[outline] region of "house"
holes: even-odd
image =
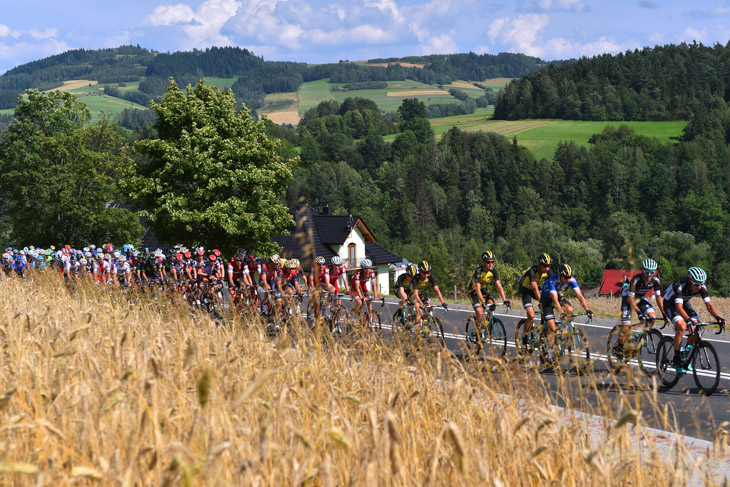
[[[325,206],[321,212],[307,205],[299,205],[293,212],[295,226],[290,229],[290,235],[278,235],[271,239],[282,247],[282,258],[298,258],[304,267],[312,265],[315,257],[322,256],[328,263],[333,256],[339,255],[348,269],[348,278],[352,275],[350,271],[359,270],[359,261],[366,257],[370,259],[376,272],[376,282],[379,294],[385,295],[390,294],[389,264],[401,262],[401,258],[378,245],[374,236],[361,218],[355,215],[333,215],[330,206]]]

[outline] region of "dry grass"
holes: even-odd
[[[0,361],[0,482],[11,484],[66,485],[72,484],[175,485],[548,485],[679,485],[687,483],[692,466],[661,455],[649,439],[640,451],[628,426],[613,426],[595,438],[580,420],[565,421],[548,405],[552,403],[538,373],[501,363],[465,365],[444,355],[405,354],[388,343],[366,340],[345,346],[327,344],[310,335],[270,340],[257,325],[215,326],[206,316],[193,316],[185,306],[174,307],[164,301],[132,303],[126,297],[112,296],[91,285],[69,296],[55,274],[36,282],[3,282],[0,289],[2,355]],[[615,393],[591,411],[613,417],[614,411],[631,411],[623,418],[641,423],[641,411],[651,391],[638,397]],[[597,390],[560,377],[560,394],[570,408],[575,400]],[[685,456],[680,444],[676,454]]]
[[[588,297],[586,299],[589,309],[593,310],[599,317],[614,318],[620,318],[621,297]],[[717,309],[720,315],[726,318],[730,317],[730,298],[723,298],[713,297],[712,302]],[[691,303],[703,321],[714,321],[700,298],[695,298]],[[656,301],[652,301],[657,312],[659,314]],[[575,305],[576,300],[573,300]]]

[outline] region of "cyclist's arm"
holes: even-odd
[[[562,306],[560,305],[560,301],[558,292],[554,290],[550,290],[551,296],[553,301],[553,305],[556,310],[557,310],[559,315],[562,315],[564,312]]]
[[[712,316],[717,320],[719,317],[717,310],[713,303],[710,301],[706,301],[705,304],[708,311],[711,315]]]
[[[537,300],[539,301],[541,298],[541,292],[539,287],[537,281],[533,279],[530,283],[531,285]]]
[[[374,277],[372,278],[371,279],[374,299],[379,299],[379,297],[377,287],[378,287],[377,284],[375,277]]]
[[[589,312],[588,308],[587,303],[584,296],[583,296],[582,292],[579,287],[576,287],[573,289],[579,301],[583,307],[586,312]]]
[[[434,285],[433,288],[439,298],[442,305],[446,304],[445,303],[445,300],[444,300],[439,288],[438,285]]]
[[[495,280],[495,283],[502,300],[503,303],[507,301],[505,293],[503,287],[501,283],[501,280]]]
[[[675,309],[685,322],[689,322],[690,318],[688,314],[685,310],[683,304],[684,302],[680,299],[679,302],[675,301]]]

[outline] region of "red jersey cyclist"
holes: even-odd
[[[340,293],[338,281],[339,277],[342,275],[346,292],[349,293],[349,284],[346,278],[346,267],[342,264],[342,260],[340,256],[336,255],[331,258],[331,264],[328,266],[323,266],[320,271],[320,275],[319,284],[324,290],[330,292],[330,296],[335,296]]]
[[[372,299],[379,299],[377,289],[375,273],[370,259],[365,258],[360,261],[360,267],[362,268],[354,273],[350,280],[350,293],[356,304],[355,309],[360,313],[364,303],[366,303],[368,311],[372,313]],[[373,292],[373,296],[369,295],[367,286],[370,282]]]

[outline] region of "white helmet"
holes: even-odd
[[[360,267],[364,269],[368,269],[372,268],[372,261],[369,259],[365,258],[360,261]]]
[[[331,258],[331,263],[334,265],[341,265],[342,261],[341,257],[337,255],[336,255]]]

